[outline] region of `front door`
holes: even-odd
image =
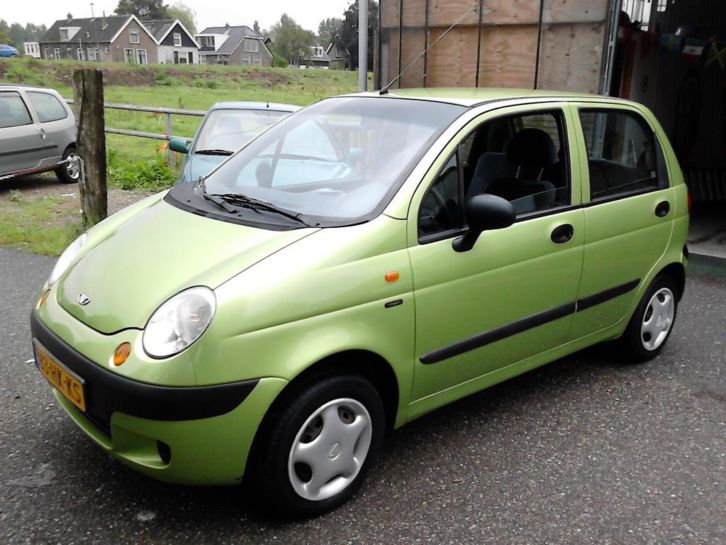
[[[448,147],[412,200],[409,234],[416,312],[416,355],[412,415],[419,403],[429,408],[478,389],[478,378],[556,347],[565,342],[574,310],[581,270],[584,236],[584,212],[579,206],[580,194],[579,183],[572,183],[569,140],[566,136],[568,124],[563,106],[555,105],[545,110],[526,107],[486,114],[469,125]],[[494,194],[511,200],[518,215],[515,223],[508,228],[483,232],[471,251],[456,252],[451,242],[463,232],[466,221],[463,203],[473,195],[482,193]]]
[[[46,152],[46,146],[39,127],[33,120],[26,104],[18,92],[12,91],[1,91],[0,96],[0,174],[15,172],[36,167]]]

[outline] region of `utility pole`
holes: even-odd
[[[359,91],[367,91],[367,70],[368,60],[367,56],[368,44],[368,0],[358,0],[359,4],[359,22],[358,26],[359,38],[358,43],[359,53],[358,57],[359,63]]]

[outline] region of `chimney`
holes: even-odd
[[[72,22],[73,18],[72,14],[69,11],[67,14],[67,21],[68,23]]]

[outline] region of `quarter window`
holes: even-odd
[[[67,111],[57,98],[51,94],[31,91],[27,91],[27,95],[35,110],[41,123],[60,120],[68,117]]]
[[[587,149],[591,200],[607,198],[655,189],[661,186],[659,179],[666,181],[665,171],[659,173],[656,143],[653,132],[644,120],[636,113],[627,111],[581,110],[579,114]]]
[[[0,95],[0,128],[13,127],[31,124],[32,120],[23,100],[22,100],[18,93],[3,92]]]
[[[459,151],[457,150],[449,159],[425,195],[419,208],[418,225],[419,238],[428,238],[434,235],[456,232],[462,228],[463,218],[463,211],[460,187]]]

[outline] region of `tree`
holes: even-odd
[[[358,4],[357,0],[349,6],[344,15],[344,19],[339,34],[339,39],[335,42],[338,46],[344,48],[350,53],[352,69],[358,69],[358,15],[359,13]],[[377,1],[369,0],[368,5],[368,70],[373,70],[374,46],[374,30],[377,26],[378,20],[378,13],[379,7]]]
[[[256,33],[261,35],[262,33],[260,28],[259,23],[256,19],[253,24],[253,29]]]
[[[270,30],[270,34],[275,36],[274,43],[274,48],[277,53],[291,64],[298,65],[301,59],[311,52],[309,48],[315,44],[316,39],[314,34],[310,31],[304,29],[299,25],[287,14],[283,14],[279,22],[274,25]]]
[[[42,36],[46,33],[47,29],[44,24],[37,26],[29,22],[25,27],[17,23],[10,25],[5,21],[0,19],[0,43],[5,43],[20,48],[24,42],[36,42],[40,40]]]
[[[317,36],[320,44],[324,47],[327,47],[333,40],[340,31],[343,21],[342,19],[333,17],[334,18],[326,18],[319,23]]]
[[[182,2],[177,2],[166,8],[168,17],[172,19],[179,19],[182,24],[191,34],[196,34],[196,25],[195,21],[196,17],[196,12],[191,8]]]
[[[118,15],[124,15],[131,14],[135,15],[142,20],[165,19],[169,17],[168,12],[168,8],[163,4],[163,0],[119,0],[115,13]]]

